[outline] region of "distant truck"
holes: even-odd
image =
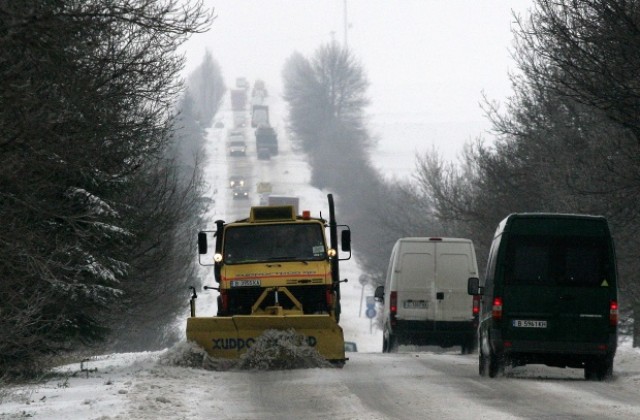
[[[242,89],[232,89],[230,93],[231,97],[231,103],[233,111],[243,111],[246,109],[247,99],[247,95],[246,90]]]
[[[264,96],[264,97],[268,96],[264,81],[263,81],[259,79],[254,82],[254,84],[252,94],[254,96]]]
[[[274,156],[278,154],[278,142],[277,135],[273,127],[263,125],[258,127],[255,132],[256,142],[256,148],[259,152],[261,151],[268,154],[267,159],[271,156]]]
[[[298,213],[299,203],[299,197],[292,196],[269,195],[267,199],[267,206],[285,206],[289,205],[293,207],[296,214]]]
[[[236,128],[241,128],[245,127],[246,123],[246,112],[242,111],[234,111],[233,114],[233,127]]]
[[[247,147],[244,136],[241,131],[234,130],[229,133],[228,140],[229,155],[233,156],[242,156],[246,155],[246,151]]]
[[[236,87],[240,89],[243,89],[248,90],[249,88],[249,84],[246,78],[244,77],[240,77],[236,78]]]
[[[252,127],[258,127],[262,125],[269,126],[269,109],[267,105],[259,105],[257,104],[252,106]]]
[[[264,82],[261,80],[256,80],[253,87],[252,94],[252,103],[255,104],[260,105],[264,104],[265,99],[268,95]]]

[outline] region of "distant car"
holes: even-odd
[[[247,89],[249,88],[249,84],[248,80],[244,77],[239,77],[237,78],[236,79],[236,87],[240,89]]]
[[[235,175],[237,176],[233,176],[229,177],[229,184],[230,188],[244,187],[245,185],[245,179],[243,176]]]
[[[242,140],[233,140],[229,142],[229,154],[233,156],[239,155],[242,156],[246,155],[246,147],[247,149],[246,143]]]
[[[345,341],[344,344],[344,348],[345,352],[357,352],[357,344],[354,342],[349,341]]]
[[[249,193],[247,189],[243,188],[237,188],[233,190],[233,199],[248,199],[249,197]]]
[[[224,128],[224,123],[221,121],[217,121],[214,125],[215,128]]]

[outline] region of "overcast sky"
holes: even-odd
[[[372,116],[412,114],[427,122],[476,122],[485,120],[479,105],[483,91],[491,99],[502,101],[511,93],[508,72],[515,67],[509,51],[512,44],[513,11],[525,15],[533,0],[347,0],[348,45],[360,60],[370,82],[369,95],[372,102],[368,110]],[[283,63],[296,50],[309,58],[319,46],[335,37],[338,42],[344,43],[344,0],[204,0],[207,5],[214,8],[217,17],[209,32],[191,37],[184,48],[187,59],[186,75],[201,62],[205,49],[209,49],[222,68],[227,85],[232,86],[237,76],[245,76],[251,81],[261,77],[273,93],[281,93],[281,74]]]

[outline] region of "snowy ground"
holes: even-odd
[[[245,387],[248,375],[254,375],[257,382],[265,383],[286,379],[293,385],[299,381],[308,382],[336,381],[345,375],[363,375],[362,370],[381,369],[380,362],[387,360],[386,369],[392,369],[396,375],[403,374],[398,366],[404,357],[360,352],[352,356],[351,366],[347,365],[344,369],[306,369],[301,371],[273,372],[219,372],[163,365],[157,361],[169,350],[159,352],[114,354],[97,357],[83,366],[93,371],[82,372],[78,363],[59,367],[55,376],[35,386],[22,386],[5,389],[0,395],[0,419],[32,418],[73,420],[78,419],[166,419],[198,418],[197,413],[206,412],[224,418],[278,418],[276,413],[251,413],[245,405],[248,391]],[[592,384],[581,382],[579,372],[557,369],[552,372],[561,372],[567,377],[540,381],[537,377],[539,371],[544,377],[549,368],[531,366],[514,375],[514,386],[524,386],[535,392],[543,389],[547,392],[561,392],[565,397],[575,400],[586,399],[583,393],[565,389],[566,384],[576,380],[585,386],[600,387],[616,390],[636,390],[640,384],[640,351],[631,348],[628,343],[622,343],[615,361],[615,378],[612,383]],[[443,355],[421,352],[409,357],[441,357],[444,363],[448,357],[458,364],[474,364],[474,358],[447,353]],[[620,402],[616,407],[620,418],[634,418],[633,406]],[[466,418],[471,414],[465,407],[458,407],[449,418]],[[366,346],[375,346],[375,336],[362,335],[359,344]],[[614,413],[603,405],[601,413],[604,419]],[[486,384],[506,385],[505,380],[490,382]],[[480,418],[488,418],[491,411],[487,409]],[[422,387],[427,389],[434,384],[423,382]],[[417,390],[407,389],[407,398]],[[468,382],[476,380],[477,376],[469,375]],[[351,400],[350,406],[361,404]],[[498,415],[493,418],[513,418]],[[360,412],[357,406],[353,412]]]

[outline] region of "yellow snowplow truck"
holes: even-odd
[[[310,346],[315,347],[324,358],[339,366],[345,363],[343,330],[338,324],[340,315],[340,284],[339,269],[339,261],[351,258],[350,231],[347,225],[336,225],[333,197],[329,194],[329,222],[321,217],[311,217],[309,210],[297,215],[292,205],[251,207],[249,218],[229,223],[216,220],[216,230],[198,232],[200,264],[213,266],[217,287],[204,287],[219,291],[216,316],[198,317],[195,313],[195,288],[191,298],[191,316],[187,321],[187,339],[196,342],[215,358],[235,359],[246,351],[264,331],[270,329],[285,330],[292,329],[304,336]],[[207,244],[212,241],[216,243],[212,262],[203,262],[204,256],[212,254]],[[340,232],[340,251],[338,247],[338,232]],[[329,244],[325,233],[329,231]]]

